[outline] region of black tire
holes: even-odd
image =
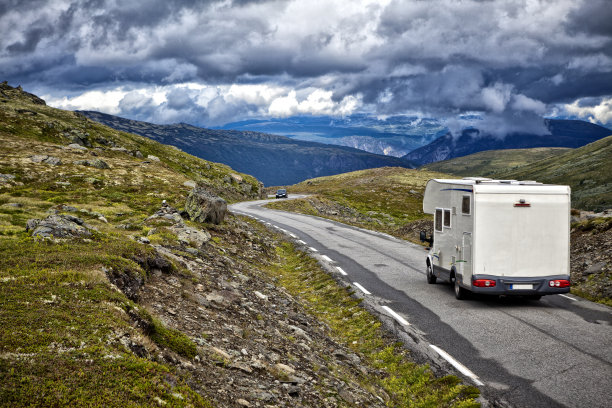
[[[460,286],[457,279],[455,275],[453,273],[451,280],[453,283],[454,287],[454,291],[456,299],[460,300],[464,300],[468,298],[469,296],[469,291]]]
[[[437,280],[436,276],[433,274],[433,270],[431,264],[429,263],[427,263],[426,273],[427,281],[430,284],[435,284]]]

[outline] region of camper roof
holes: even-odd
[[[465,193],[502,194],[553,194],[570,195],[570,190],[569,186],[544,184],[533,181],[503,180],[495,180],[486,178],[472,177],[461,179],[432,179],[428,181],[425,191],[423,202],[423,212],[432,214],[436,207],[441,206],[439,193],[443,191],[456,190],[464,191]],[[457,186],[455,189],[451,185]]]

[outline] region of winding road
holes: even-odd
[[[338,280],[354,287],[368,309],[378,314],[383,322],[413,351],[413,355],[418,362],[430,364],[435,371],[457,374],[479,388],[490,406],[537,407],[612,407],[612,309],[572,295],[544,296],[540,302],[517,298],[479,297],[464,301],[456,300],[449,284],[428,285],[425,276],[425,251],[423,247],[380,233],[357,228],[317,217],[262,208],[269,200],[235,203],[229,207],[232,212],[250,216],[282,232],[317,259],[330,273],[335,274]]]

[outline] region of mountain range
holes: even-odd
[[[374,153],[400,157],[415,149],[427,144],[449,131],[435,119],[401,115],[382,117],[365,114],[355,114],[339,118],[324,116],[295,116],[286,118],[256,119],[230,123],[224,125],[218,129],[232,130],[255,131],[281,135],[300,140],[351,147]]]
[[[88,118],[118,130],[145,136],[159,142],[177,147],[186,152],[203,159],[228,165],[238,171],[255,176],[266,185],[285,185],[297,183],[306,179],[364,169],[389,166],[410,168],[414,167],[408,160],[395,157],[375,154],[353,148],[292,139],[287,137],[259,132],[200,128],[186,124],[161,125],[131,120],[98,112],[88,111],[78,111]]]
[[[502,138],[480,133],[479,129],[466,129],[458,136],[454,136],[448,133],[438,138],[429,144],[414,150],[402,157],[418,165],[426,164],[458,157],[466,156],[477,152],[489,150],[514,149],[544,147],[557,147],[578,148],[610,135],[612,131],[604,127],[584,121],[572,120],[546,119],[545,124],[551,134],[545,135],[540,135],[525,133],[511,133]]]

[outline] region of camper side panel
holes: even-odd
[[[434,211],[434,234],[433,261],[438,277],[449,279],[452,267],[469,282],[472,272],[472,247],[471,243],[473,224],[473,194],[471,186],[461,185],[442,185],[436,196],[436,207]]]

